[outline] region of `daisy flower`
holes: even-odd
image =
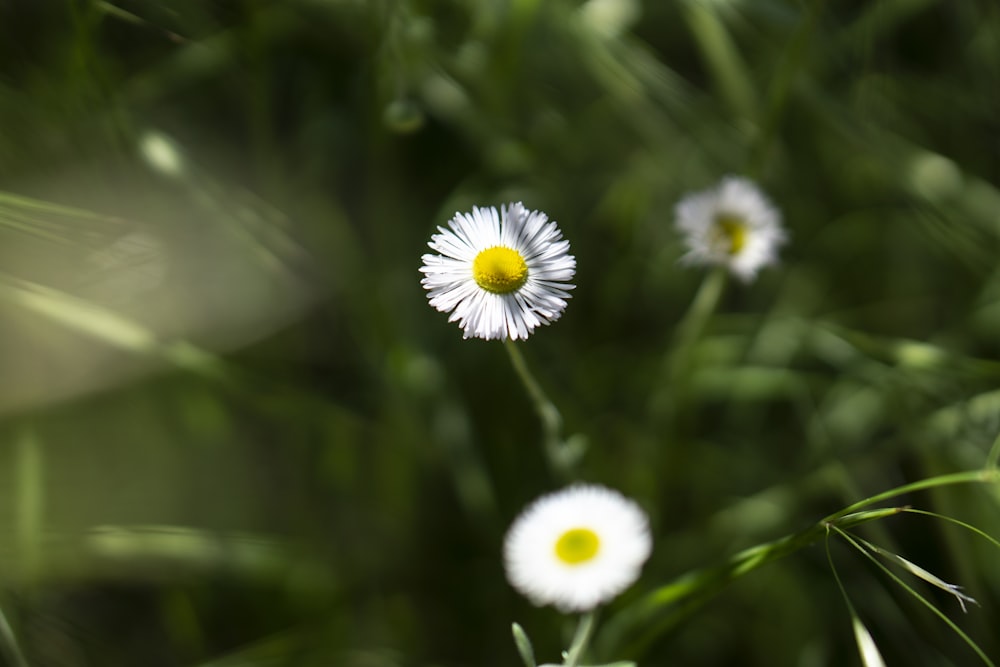
[[[652,543],[647,516],[635,503],[615,491],[596,485],[577,485],[541,497],[521,513],[507,532],[504,547],[504,560],[507,577],[512,586],[537,605],[552,604],[564,612],[589,610],[613,598],[634,582],[651,551]]]
[[[471,213],[456,213],[449,223],[449,229],[439,226],[428,245],[440,254],[423,254],[422,284],[428,291],[430,305],[442,312],[451,313],[448,321],[458,321],[464,338],[475,337],[486,339],[525,339],[536,327],[558,320],[566,306],[576,263],[555,222],[550,222],[544,212],[528,210],[519,202],[503,206],[499,212],[493,207],[474,207]]]
[[[731,272],[744,281],[751,281],[762,267],[777,262],[777,250],[786,240],[786,234],[781,224],[781,215],[751,180],[729,176],[714,188],[684,197],[675,207],[676,225],[683,235],[689,250],[682,260],[688,263],[726,266]]]

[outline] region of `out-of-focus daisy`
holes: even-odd
[[[576,262],[555,222],[550,222],[543,212],[528,210],[520,202],[502,206],[499,214],[495,207],[474,207],[471,213],[456,213],[446,229],[439,226],[428,245],[440,254],[423,254],[422,284],[428,291],[429,303],[439,311],[451,313],[449,321],[458,321],[465,338],[476,337],[487,339],[526,339],[535,328],[559,319],[567,304]]]
[[[751,180],[730,176],[725,178],[714,188],[686,196],[677,205],[675,211],[676,225],[683,234],[689,250],[682,261],[694,264],[723,265],[742,280],[751,281],[762,267],[777,262],[777,250],[787,239],[781,224],[781,215]]]
[[[647,516],[635,503],[615,491],[596,485],[577,485],[539,498],[514,521],[505,538],[504,557],[507,576],[511,585],[537,605],[553,604],[562,611],[585,611],[613,598],[634,582],[651,551],[652,543]]]

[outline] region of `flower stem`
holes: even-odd
[[[562,477],[570,478],[571,464],[564,452],[564,446],[561,438],[562,416],[555,404],[550,400],[529,370],[524,357],[516,343],[508,338],[504,342],[514,368],[525,387],[542,423],[545,453],[553,472]]]
[[[596,611],[591,611],[581,616],[580,621],[574,636],[572,643],[565,656],[564,667],[577,667],[582,656],[588,645],[595,623]]]
[[[654,417],[659,417],[669,412],[680,385],[689,366],[691,349],[700,337],[709,319],[715,311],[722,294],[726,281],[726,268],[717,267],[705,276],[691,304],[675,330],[675,338],[664,359],[661,385],[654,395],[651,408]]]
[[[715,310],[722,293],[726,278],[726,269],[722,267],[717,267],[706,275],[696,295],[678,328],[678,339],[675,349],[683,350],[691,345],[701,334],[708,320]]]

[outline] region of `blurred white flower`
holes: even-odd
[[[507,577],[511,585],[537,605],[552,604],[564,612],[589,610],[615,597],[638,578],[642,565],[650,555],[652,544],[647,517],[637,504],[615,491],[596,485],[577,485],[539,498],[514,521],[505,538],[504,558]]]
[[[687,263],[725,266],[740,279],[750,282],[762,267],[778,262],[777,250],[786,240],[786,234],[781,224],[781,215],[752,181],[744,178],[727,176],[714,188],[686,196],[675,207],[675,224],[684,236],[688,251],[682,260]]]
[[[555,222],[550,222],[543,212],[526,210],[519,201],[497,209],[474,207],[472,213],[457,213],[449,223],[449,229],[438,227],[439,233],[433,235],[428,245],[440,255],[423,254],[422,284],[428,291],[429,304],[442,312],[450,312],[449,321],[458,321],[465,338],[476,337],[487,339],[525,339],[536,327],[557,320],[566,306],[576,263]]]

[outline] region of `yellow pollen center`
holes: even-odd
[[[748,228],[745,222],[739,217],[728,214],[721,214],[715,218],[714,237],[717,244],[723,247],[729,255],[734,256],[740,253],[746,245],[748,232]]]
[[[588,528],[573,528],[562,534],[556,543],[555,548],[556,557],[564,563],[571,565],[577,565],[590,560],[597,555],[600,545],[600,540],[597,534]]]
[[[528,267],[522,256],[515,250],[501,246],[494,246],[480,252],[473,261],[473,276],[476,283],[483,289],[492,293],[503,294],[514,292],[524,285],[528,276]]]

